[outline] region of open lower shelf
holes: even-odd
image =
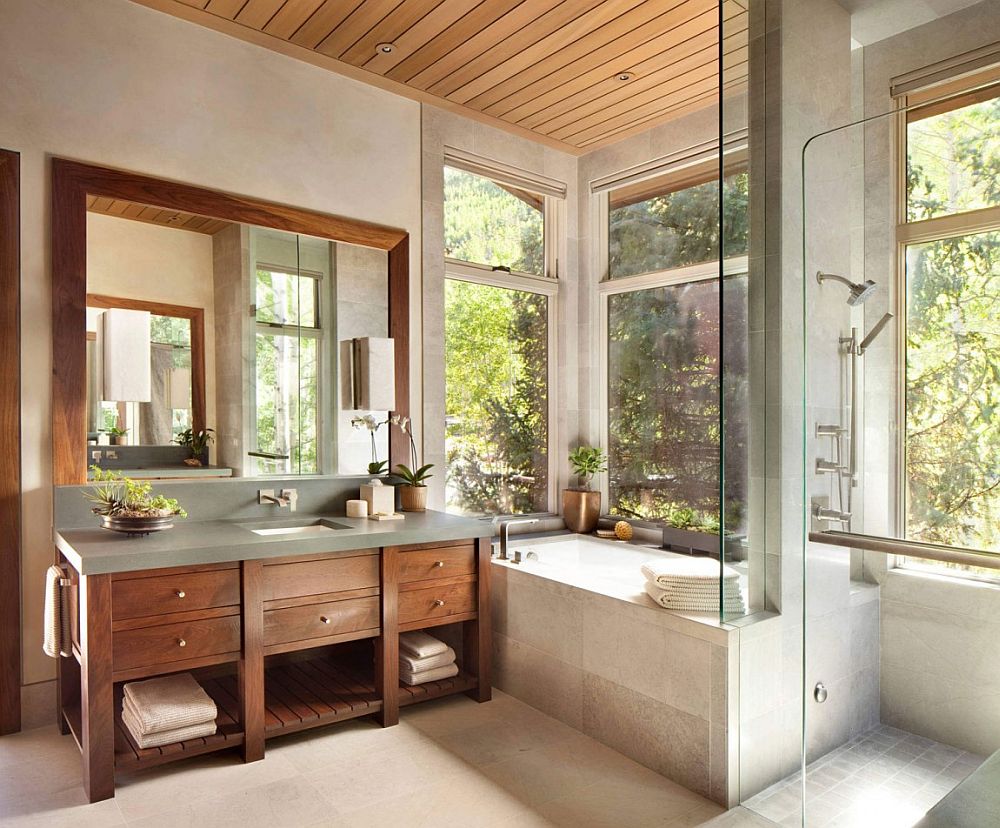
[[[121,720],[123,690],[120,684],[115,687],[115,770],[122,772],[130,772],[184,758],[238,746],[245,740],[239,719],[235,677],[224,677],[220,679],[199,678],[199,683],[216,704],[218,711],[216,733],[210,736],[191,739],[154,748],[143,749],[138,746]]]
[[[477,686],[477,681],[475,677],[465,672],[461,672],[452,678],[438,680],[412,686],[400,683],[399,703],[401,707],[422,701],[454,694],[465,692]]]

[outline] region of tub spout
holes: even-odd
[[[499,532],[500,537],[499,552],[499,560],[508,560],[507,552],[509,540],[509,528],[513,525],[528,525],[537,523],[538,519],[533,518],[531,519],[515,519],[506,521],[501,524]],[[513,563],[519,564],[521,561],[520,551],[516,549]]]

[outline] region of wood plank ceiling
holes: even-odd
[[[88,212],[96,213],[210,235],[229,226],[230,222],[218,219],[201,216],[181,211],[162,208],[111,198],[88,195],[86,203]]]
[[[718,99],[718,0],[133,0],[145,5],[423,101],[430,102],[577,154],[603,146],[714,102]],[[745,0],[725,0],[724,78],[727,94],[744,89],[747,73],[747,15]]]

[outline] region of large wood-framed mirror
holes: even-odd
[[[344,343],[367,337],[392,339],[392,412],[409,416],[409,318],[408,235],[406,231],[75,161],[53,158],[53,471],[55,484],[83,483],[90,462],[144,476],[262,476],[365,474],[369,439],[349,426],[356,409],[342,381],[353,369],[342,361],[353,353]],[[396,428],[379,434],[381,458],[395,464],[408,458],[408,437]],[[184,439],[210,428],[215,444],[197,454]]]

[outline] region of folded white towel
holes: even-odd
[[[53,565],[46,570],[46,579],[43,616],[43,652],[53,658],[70,656],[72,648],[69,612],[64,602],[64,591],[60,583],[65,574],[59,566]]]
[[[645,577],[661,586],[677,584],[712,582],[718,583],[720,579],[720,563],[715,559],[700,557],[679,557],[658,559],[642,563],[641,570]],[[739,573],[728,566],[722,566],[722,576],[725,581],[738,581]]]
[[[428,682],[453,677],[459,673],[459,668],[457,664],[453,663],[448,665],[420,672],[414,672],[400,668],[400,679],[405,683],[409,685],[417,685]]]
[[[704,612],[714,612],[719,610],[719,598],[675,598],[668,592],[657,587],[654,583],[647,581],[645,585],[645,591],[657,604],[667,609],[679,611]],[[723,603],[723,610],[728,613],[741,614],[745,613],[745,607],[742,597],[737,598],[726,598]]]
[[[673,585],[665,586],[649,581],[645,583],[652,583],[656,588],[661,589],[675,596],[702,597],[719,597],[720,590],[717,584],[703,587],[689,587],[685,585],[677,586]],[[742,594],[738,582],[731,585],[727,585],[720,592],[727,597],[738,597]]]
[[[400,634],[399,639],[400,651],[416,658],[423,658],[440,654],[448,650],[448,645],[423,631],[413,631]]]
[[[443,653],[422,658],[416,658],[405,653],[401,652],[399,656],[399,660],[400,670],[404,669],[412,673],[420,673],[429,670],[449,665],[455,662],[456,656],[455,652],[451,647],[447,647]]]
[[[125,703],[132,712],[134,720],[142,734],[147,735],[169,731],[214,721],[217,715],[217,706],[189,672],[138,682],[131,682],[124,685]]]
[[[146,749],[191,739],[214,735],[216,731],[216,724],[214,720],[207,722],[150,734],[143,733],[139,724],[132,717],[131,707],[123,707],[122,716],[122,721],[139,748]]]

